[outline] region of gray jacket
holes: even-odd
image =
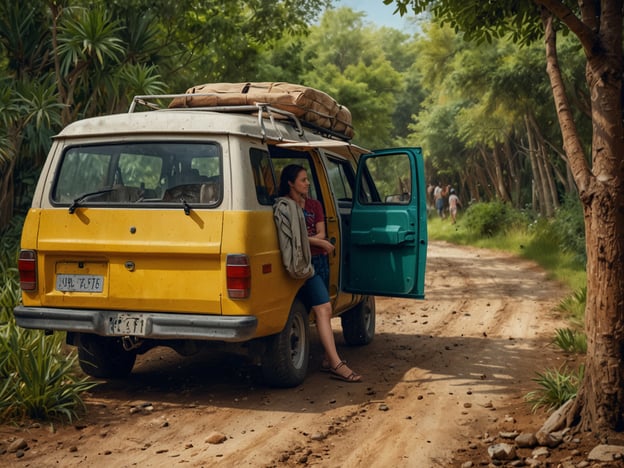
[[[302,209],[295,201],[288,197],[281,197],[276,199],[273,209],[274,218],[277,229],[279,242],[283,263],[290,276],[297,279],[306,279],[314,275],[314,269],[311,263],[311,255],[305,220]]]

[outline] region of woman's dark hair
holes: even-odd
[[[290,187],[289,182],[294,183],[299,173],[306,170],[303,166],[295,164],[291,164],[283,168],[281,173],[278,194],[278,196],[286,196],[290,191]]]

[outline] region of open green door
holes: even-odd
[[[400,148],[379,151],[361,156],[358,167],[349,231],[346,236],[342,276],[342,289],[349,292],[370,295],[417,298],[424,299],[424,278],[426,261],[427,233],[426,192],[424,182],[424,167],[421,148]]]

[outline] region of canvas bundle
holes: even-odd
[[[175,108],[186,107],[212,107],[266,104],[282,110],[290,112],[303,121],[314,125],[343,135],[349,138],[353,138],[353,130],[350,110],[335,101],[331,96],[319,90],[301,85],[279,82],[249,82],[247,83],[213,83],[196,86],[188,89],[185,96],[176,98],[172,101],[169,107]]]

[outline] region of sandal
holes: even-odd
[[[341,361],[336,367],[332,368],[330,366],[330,376],[331,378],[339,380],[350,383],[356,383],[362,381],[362,376],[351,370],[346,366],[346,361]],[[342,367],[346,367],[351,372],[347,375],[343,375],[337,371]]]

